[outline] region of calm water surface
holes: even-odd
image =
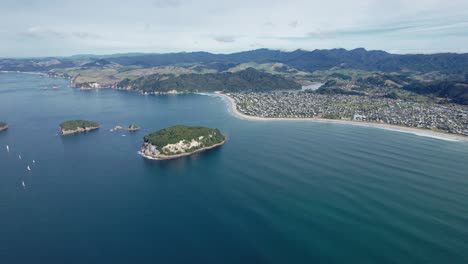
[[[12,129],[0,134],[0,263],[340,263],[468,263],[468,143],[452,142],[371,128],[308,122],[260,122],[240,120],[232,116],[222,98],[198,95],[160,96],[144,96],[134,93],[109,90],[81,91],[70,89],[66,80],[43,78],[37,75],[19,74],[0,74],[0,119],[8,122]],[[151,161],[141,158],[137,153],[145,133],[176,124],[199,125],[219,128],[230,140],[220,148],[177,160]],[[98,121],[103,125],[99,131],[64,137],[57,136],[57,126],[61,121],[80,118]],[[115,125],[125,125],[137,123],[144,130],[134,133],[108,131]],[[10,145],[10,154],[4,148]]]

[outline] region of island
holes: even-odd
[[[85,132],[95,130],[99,128],[101,126],[96,122],[84,120],[72,120],[70,121],[66,121],[60,124],[60,131],[61,135],[66,135]]]
[[[0,122],[0,132],[3,131],[7,130],[8,128],[8,124],[4,122]]]
[[[128,131],[133,132],[137,131],[141,129],[139,126],[135,124],[132,124],[130,125],[126,128],[122,126],[118,125],[114,127],[111,131],[124,130]]]
[[[217,128],[195,127],[177,125],[154,132],[144,136],[144,142],[139,152],[145,158],[156,160],[161,160],[172,159],[190,155],[202,151],[220,146],[225,143],[226,138]]]

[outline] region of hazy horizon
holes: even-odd
[[[39,59],[44,58],[65,58],[85,56],[90,56],[103,57],[114,56],[137,55],[143,55],[166,54],[189,53],[193,53],[204,52],[219,55],[227,55],[264,49],[273,51],[277,50],[283,52],[291,52],[300,50],[309,52],[317,50],[331,50],[344,49],[348,51],[359,49],[364,49],[367,51],[383,51],[391,54],[402,55],[425,55],[446,53],[463,54],[467,54],[468,52],[455,52],[449,51],[431,52],[423,53],[425,52],[404,53],[392,52],[384,50],[368,49],[360,47],[353,49],[338,48],[318,49],[303,49],[301,48],[289,50],[276,49],[268,48],[262,48],[246,50],[242,50],[230,52],[213,52],[201,50],[189,51],[167,52],[145,52],[133,51],[117,53],[80,53],[68,55],[62,55],[54,56],[55,55],[46,56],[0,56],[0,59],[22,59],[35,58]]]

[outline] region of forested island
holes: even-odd
[[[99,128],[100,126],[97,122],[85,120],[69,120],[71,121],[66,121],[60,124],[60,131],[61,135],[66,135],[85,132],[95,130]]]
[[[218,129],[202,127],[194,127],[178,125],[166,128],[149,134],[144,137],[144,142],[139,152],[144,158],[159,160],[171,159],[189,155],[219,146],[225,143],[226,138]]]
[[[8,128],[8,124],[4,122],[0,122],[0,132],[3,131],[7,130]]]
[[[244,70],[236,72],[230,72],[199,74],[165,75],[155,74],[147,76],[141,77],[135,80],[126,79],[115,85],[119,89],[134,90],[146,93],[165,93],[188,92],[202,92],[229,91],[233,92],[238,91],[247,91],[258,92],[282,90],[300,90],[302,86],[298,83],[287,79],[282,76],[263,72],[257,70],[252,68],[248,68]]]

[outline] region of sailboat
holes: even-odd
[[[35,160],[32,161],[35,166]]]
[[[23,180],[22,183],[23,188],[25,188],[25,184]]]
[[[18,155],[19,159],[22,159],[21,155]]]
[[[31,169],[29,165],[27,167],[28,172],[29,171],[31,171]]]
[[[8,153],[10,150],[9,151],[9,147],[10,146],[6,145],[6,149]]]

